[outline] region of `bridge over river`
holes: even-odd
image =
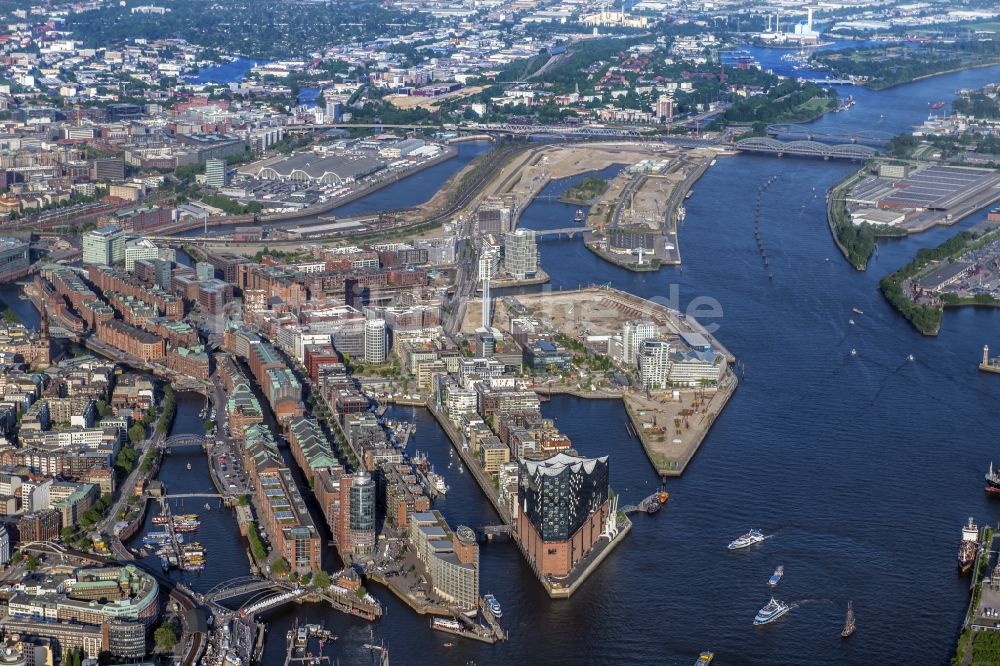
[[[874,147],[857,143],[831,144],[808,140],[781,141],[770,137],[750,137],[736,142],[733,146],[736,150],[782,156],[819,157],[826,159],[837,159],[866,160],[880,155],[881,151]]]

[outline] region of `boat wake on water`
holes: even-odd
[[[843,604],[833,599],[825,598],[806,598],[802,599],[792,600],[788,602],[792,608],[809,605],[826,605],[839,606]]]

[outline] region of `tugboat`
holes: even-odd
[[[660,489],[655,495],[650,497],[645,503],[645,510],[648,515],[653,515],[659,512],[669,499],[669,494],[665,489],[665,477],[661,482]]]
[[[846,638],[852,635],[855,630],[855,618],[853,608],[853,602],[849,601],[846,614],[845,625],[841,633],[841,638]]]
[[[762,626],[774,622],[785,614],[790,610],[790,606],[782,602],[776,600],[772,597],[768,604],[757,613],[753,622],[754,626]]]
[[[783,565],[778,565],[775,570],[768,582],[769,586],[773,588],[777,586],[783,576]]]
[[[978,539],[979,535],[978,528],[973,519],[969,517],[967,525],[962,528],[962,538],[958,555],[958,565],[961,573],[966,573],[972,566],[978,551]]]
[[[728,546],[728,550],[735,550],[745,548],[765,540],[765,537],[760,530],[752,529],[747,533],[730,542]]]

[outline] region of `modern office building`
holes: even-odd
[[[30,247],[28,243],[14,238],[0,238],[0,282],[14,277],[18,276],[30,266]]]
[[[376,530],[375,517],[377,497],[377,487],[370,474],[364,471],[359,471],[352,475],[344,475],[342,469],[323,469],[317,473],[315,483],[317,499],[320,503],[325,516],[334,533],[339,551],[344,557],[367,554],[374,551],[376,543]]]
[[[84,264],[98,264],[111,265],[123,262],[125,258],[125,234],[119,225],[109,225],[86,232],[83,236],[82,245],[82,258]]]
[[[530,343],[523,348],[523,361],[525,368],[534,373],[543,373],[553,369],[558,372],[563,372],[570,369],[573,355],[566,349],[552,340],[539,339]]]
[[[506,271],[511,277],[520,280],[532,278],[536,276],[538,268],[538,256],[536,235],[534,230],[522,228],[505,235],[504,260]]]
[[[212,158],[205,161],[205,184],[210,187],[221,188],[227,186],[227,165],[226,161],[222,159]]]
[[[119,183],[125,181],[125,166],[123,158],[98,158],[93,161],[91,172],[93,180]]]
[[[11,561],[11,541],[9,533],[5,526],[0,525],[0,565],[6,566]]]
[[[388,351],[387,328],[385,319],[370,319],[365,322],[364,334],[365,340],[365,351],[364,360],[369,363],[382,363],[386,361]]]
[[[377,495],[375,482],[367,472],[357,472],[351,482],[349,492],[350,501],[349,514],[349,528],[355,552],[371,552],[375,545],[375,518]]]
[[[565,576],[588,554],[600,538],[609,510],[609,472],[608,457],[585,458],[561,452],[545,460],[520,460],[519,465],[518,496],[516,523],[518,534],[526,555],[542,575]]]
[[[409,520],[409,541],[419,559],[426,569],[433,591],[440,599],[461,609],[474,609],[478,607],[479,591],[479,551],[474,532],[469,527],[459,526],[453,533],[441,513],[437,510],[429,512],[416,512],[411,514]]]
[[[198,261],[195,266],[197,276],[199,280],[210,280],[215,279],[215,267],[212,263]]]
[[[136,261],[158,259],[159,255],[159,249],[153,242],[146,238],[128,240],[125,244],[124,257],[125,270],[131,274],[134,270]]]

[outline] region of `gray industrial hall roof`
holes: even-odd
[[[270,168],[283,177],[287,177],[296,171],[300,171],[308,175],[310,179],[315,180],[322,178],[325,174],[332,173],[342,180],[355,179],[373,172],[383,166],[381,161],[371,154],[355,153],[323,157],[310,152],[306,152],[293,155],[283,160],[269,165],[263,168]]]

